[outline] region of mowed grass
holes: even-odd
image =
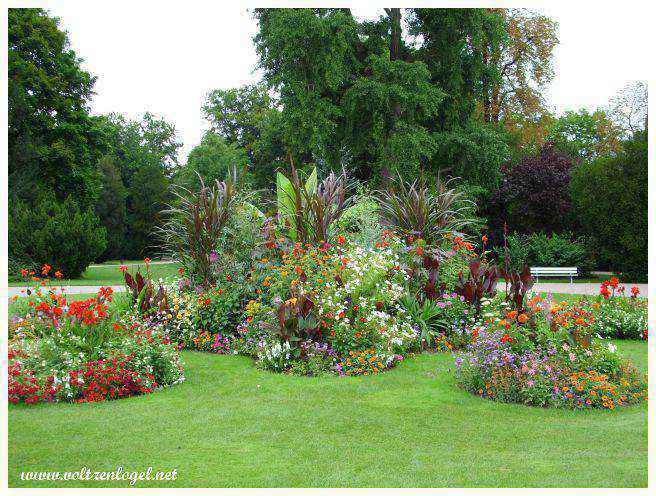
[[[82,286],[121,285],[125,282],[123,275],[119,269],[120,263],[114,262],[97,266],[91,266],[77,279],[73,279],[51,280],[58,285],[69,286]],[[176,262],[166,263],[150,264],[149,270],[152,277],[156,279],[169,277],[177,274],[178,266]],[[128,267],[129,272],[133,274],[138,270],[145,274],[146,269],[143,261],[125,262]],[[23,286],[27,284],[22,281],[13,281],[8,284],[11,286]]]
[[[423,355],[407,360],[389,372],[364,378],[296,377],[259,371],[249,358],[185,352],[187,382],[155,394],[99,404],[70,405],[9,406],[9,486],[52,486],[54,482],[21,482],[20,471],[75,470],[88,466],[91,470],[144,470],[150,466],[157,470],[178,469],[176,482],[138,482],[137,487],[197,486],[202,487],[399,487],[403,486],[552,487],[645,487],[647,483],[647,405],[643,404],[616,410],[579,412],[495,403],[469,394],[455,387],[450,354]],[[631,358],[642,370],[646,370],[647,354],[646,342],[616,342],[620,352]],[[128,482],[85,482],[89,486],[128,487]],[[67,487],[79,487],[82,483],[61,483]]]

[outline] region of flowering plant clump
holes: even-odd
[[[378,353],[373,349],[360,350],[350,351],[346,357],[337,364],[336,368],[339,374],[343,376],[347,376],[368,375],[382,371],[396,363],[401,361],[405,358],[401,355],[382,355]]]
[[[512,350],[512,343],[500,329],[480,329],[476,338],[465,351],[458,354],[456,358],[457,380],[461,387],[482,397],[499,401],[523,403],[528,405],[573,408],[606,408],[611,409],[643,400],[646,396],[646,383],[633,368],[614,358],[608,358],[608,353],[614,354],[615,350],[597,346],[585,349],[569,347],[565,342],[561,348],[549,347],[537,347],[530,351],[519,352]],[[607,369],[601,372],[592,368],[598,361]]]
[[[647,339],[648,333],[647,305],[645,300],[639,298],[640,290],[636,285],[630,289],[630,296],[626,296],[626,288],[619,283],[618,278],[612,278],[603,282],[600,287],[600,293],[598,297],[589,301],[588,304],[594,314],[595,320],[591,327],[592,332],[606,338],[627,339]]]
[[[24,314],[15,320],[9,350],[9,398],[12,403],[23,402],[27,404],[64,401],[91,402],[149,393],[183,379],[182,365],[177,349],[160,327],[149,325],[136,319],[129,313],[119,316],[113,315],[109,305],[113,299],[111,288],[102,288],[95,297],[77,301],[69,300],[62,288],[49,287],[42,279],[36,287],[25,290],[26,298],[15,303],[24,309]],[[48,268],[44,266],[43,273],[47,274]]]

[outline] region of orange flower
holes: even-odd
[[[518,320],[521,324],[523,324],[527,322],[528,318],[526,314],[522,313],[523,314],[519,315]]]

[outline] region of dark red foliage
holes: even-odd
[[[468,277],[465,278],[462,271],[459,274],[459,280],[455,287],[455,292],[464,297],[467,302],[475,307],[477,313],[480,312],[481,304],[481,299],[485,296],[493,296],[499,273],[496,265],[492,265],[484,264],[477,260],[470,262]]]
[[[558,232],[568,227],[571,204],[568,189],[570,181],[570,173],[575,163],[567,154],[556,149],[552,143],[546,143],[536,156],[525,156],[516,165],[507,164],[501,169],[504,175],[501,185],[493,194],[492,202],[499,211],[500,221],[512,226],[516,232]]]

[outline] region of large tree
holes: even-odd
[[[8,9],[8,174],[11,194],[32,202],[39,190],[52,190],[60,200],[72,194],[79,205],[90,206],[99,193],[100,179],[96,165],[104,150],[102,135],[97,120],[90,116],[88,104],[93,92],[95,78],[81,68],[81,61],[70,48],[67,34],[59,28],[59,19],[51,17],[43,9]]]
[[[421,9],[404,12],[400,9],[386,9],[376,21],[360,21],[347,9],[257,9],[255,13],[260,28],[255,41],[266,85],[280,95],[281,127],[285,143],[298,163],[313,162],[324,168],[348,167],[360,179],[375,179],[384,169],[400,169],[415,176],[422,170],[433,176],[442,168],[451,167],[454,155],[460,165],[464,156],[471,156],[469,144],[475,141],[471,127],[476,103],[481,97],[484,80],[498,78],[496,68],[483,60],[483,47],[496,45],[496,40],[503,35],[503,20],[495,13],[477,9]],[[403,36],[403,25],[410,25],[413,39]]]
[[[548,115],[543,92],[555,75],[553,64],[554,50],[558,43],[557,30],[557,23],[545,15],[526,9],[495,9],[505,22],[506,36],[501,39],[497,47],[487,47],[485,53],[485,58],[498,69],[500,77],[500,85],[488,84],[485,89],[482,104],[483,121],[488,122],[503,122],[507,128],[520,134],[522,143],[535,138],[531,131]]]
[[[126,218],[127,230],[122,246],[121,258],[140,258],[152,253],[155,245],[154,228],[160,221],[159,213],[170,199],[169,187],[171,183],[171,178],[178,166],[178,150],[182,144],[177,140],[174,126],[162,118],[146,113],[141,120],[130,120],[118,114],[113,114],[103,117],[103,131],[109,144],[109,153],[126,189]]]
[[[584,161],[588,161],[601,157],[615,154],[620,151],[623,130],[610,119],[606,112],[600,109],[590,112],[585,109],[581,109],[577,112],[571,111],[566,112],[555,120],[550,127],[547,139],[574,158]]]
[[[100,259],[120,259],[123,255],[126,232],[126,222],[127,218],[126,201],[127,193],[120,174],[111,156],[105,156],[100,160],[99,167],[102,174],[102,186],[100,194],[95,206],[95,212],[100,220],[100,224],[105,228],[107,235],[107,245]]]
[[[581,165],[573,174],[571,188],[573,207],[582,230],[594,240],[597,250],[597,258],[606,268],[625,273],[627,278],[639,278],[646,279],[648,266],[648,134],[646,129],[634,134],[632,138],[624,143],[621,151],[615,156],[601,158]]]
[[[209,142],[199,145],[197,153],[207,158],[218,153],[218,148],[222,148],[221,155],[227,152],[226,145],[236,147],[244,152],[248,161],[248,173],[254,181],[254,185],[260,189],[268,187],[272,184],[271,179],[275,170],[284,164],[289,146],[285,146],[285,137],[282,127],[281,111],[277,108],[277,103],[270,95],[263,83],[225,90],[214,90],[209,93],[203,106],[203,112],[210,125],[211,134],[224,138],[224,144],[221,144],[209,135],[202,140]],[[193,165],[193,160],[189,160],[187,166]],[[235,165],[243,165],[239,159]]]
[[[213,185],[217,180],[221,181],[226,179],[234,167],[239,179],[248,184],[250,183],[250,174],[248,170],[248,157],[244,149],[228,141],[223,137],[209,130],[203,137],[201,143],[190,152],[185,165],[178,169],[175,179],[176,183],[191,190],[199,190],[201,179],[205,185]]]

